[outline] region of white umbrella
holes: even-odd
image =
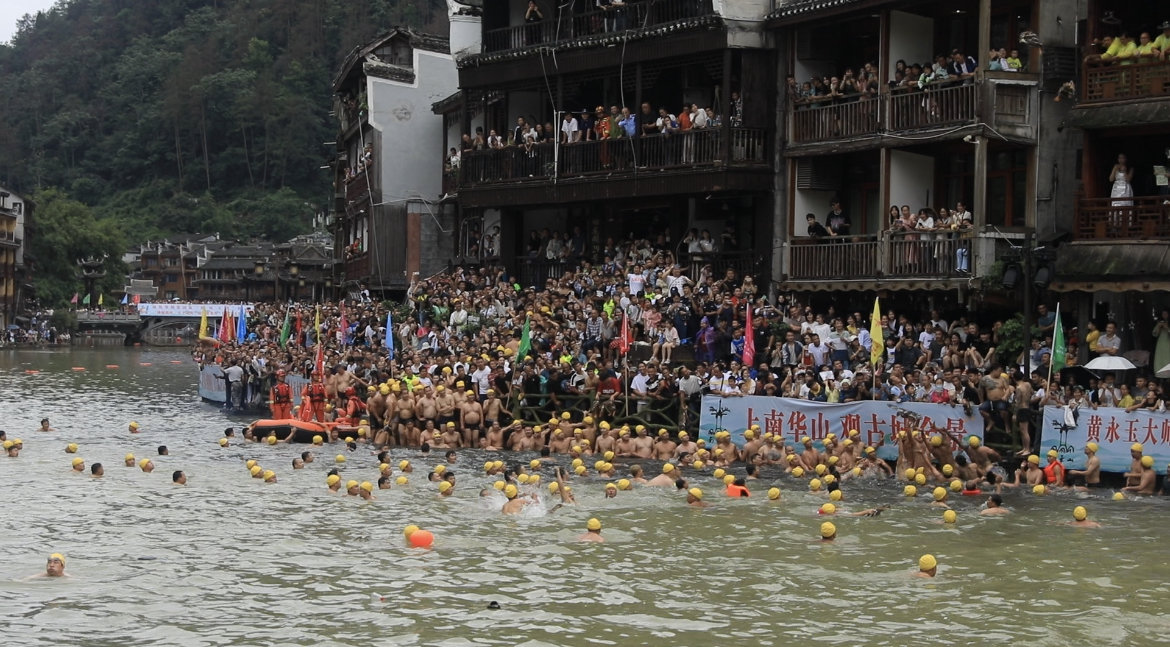
[[[1084,365],[1086,368],[1097,371],[1116,371],[1134,369],[1137,368],[1133,363],[1123,357],[1108,355],[1101,355]]]
[[[1170,378],[1170,364],[1167,365],[1158,370],[1155,374],[1156,377],[1161,378]]]

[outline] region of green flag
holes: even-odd
[[[527,355],[531,348],[530,327],[530,321],[527,317],[525,323],[522,329],[522,334],[518,349],[517,356],[518,361],[523,360]]]
[[[284,320],[280,334],[279,341],[281,348],[286,347],[289,338],[291,333],[291,323],[290,318],[291,308],[286,310],[286,314]]]
[[[1050,360],[1053,371],[1059,371],[1066,367],[1066,354],[1067,350],[1060,315],[1059,304],[1058,302],[1055,315],[1056,316],[1053,337],[1053,346]]]
[[[88,292],[83,298],[82,300],[82,304],[85,305],[90,305],[91,301],[91,296]]]

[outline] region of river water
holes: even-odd
[[[418,468],[407,486],[378,492],[372,503],[325,493],[324,476],[336,450],[325,450],[305,470],[292,471],[290,462],[305,446],[217,447],[224,426],[242,424],[195,397],[196,370],[182,351],[118,349],[0,352],[2,427],[26,444],[19,459],[0,458],[0,487],[5,499],[0,532],[0,631],[4,645],[672,645],[785,645],[809,641],[850,645],[1027,644],[1033,645],[1164,645],[1170,628],[1165,499],[1113,502],[1066,493],[1041,498],[1013,492],[1005,496],[1014,513],[1006,518],[978,518],[979,500],[959,498],[957,527],[944,527],[925,497],[906,502],[896,483],[846,483],[847,511],[889,502],[893,507],[877,518],[837,518],[838,541],[817,544],[820,499],[799,483],[781,479],[782,502],[770,504],[763,495],[771,481],[753,483],[753,499],[728,500],[711,477],[691,477],[707,493],[710,509],[691,509],[672,491],[644,488],[606,500],[598,483],[583,479],[574,486],[577,507],[505,519],[477,495],[491,480],[482,475],[483,453],[459,454],[457,495],[440,501],[420,468],[437,463],[400,449]],[[344,478],[376,481],[375,458],[363,448],[344,465]],[[67,554],[69,579],[20,581],[41,570],[50,552]],[[104,479],[70,473],[69,441],[80,444],[79,457],[106,465]],[[436,534],[434,550],[406,548],[401,529],[412,522]],[[937,555],[941,569],[933,581],[909,576],[924,551]],[[1085,504],[1102,529],[1086,530],[1064,526],[1076,504]],[[593,515],[604,522],[604,545],[574,541]],[[280,482],[267,485],[247,476],[246,457],[276,471]],[[121,465],[124,453],[153,457],[158,469],[150,475]],[[176,468],[190,475],[186,488],[170,484]],[[40,417],[49,417],[56,433],[35,432]],[[131,419],[142,424],[140,435],[126,433]],[[160,443],[169,446],[170,457],[156,456]]]

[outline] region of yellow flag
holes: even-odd
[[[104,294],[99,294],[98,304],[99,306],[103,305],[104,299]]]
[[[875,366],[884,361],[885,351],[884,336],[880,322],[881,316],[878,299],[875,296],[875,302],[873,312],[871,319],[870,332],[872,340],[871,355],[871,362]]]
[[[206,308],[204,306],[201,310],[201,316],[199,329],[198,336],[200,339],[205,338],[207,334],[208,324]]]

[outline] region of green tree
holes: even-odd
[[[56,189],[48,189],[36,193],[33,198],[36,205],[35,218],[30,226],[29,239],[30,251],[35,262],[34,283],[38,299],[46,306],[61,306],[67,303],[73,294],[82,289],[77,260],[89,257],[104,257],[106,275],[98,285],[99,292],[111,294],[124,286],[126,269],[121,257],[126,245],[124,235],[112,220],[98,220],[91,208]]]

